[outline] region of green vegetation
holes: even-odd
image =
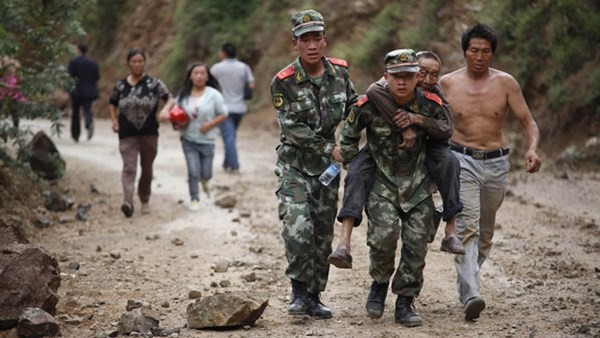
[[[236,45],[239,55],[252,55],[256,47],[254,43],[256,25],[259,13],[255,11],[262,2],[258,0],[183,0],[179,2],[175,20],[177,27],[177,33],[173,49],[169,56],[162,65],[160,72],[163,78],[170,88],[178,88],[182,82],[188,64],[193,60],[201,60],[211,63],[215,62],[219,48],[225,42],[231,42]]]
[[[115,38],[121,27],[123,14],[130,10],[138,2],[135,0],[101,1],[90,0],[82,4],[78,13],[80,17],[78,18],[86,32],[85,42],[94,46],[94,54],[102,57],[109,53],[116,40]]]
[[[546,1],[542,0],[509,0],[502,3],[494,26],[503,38],[501,46],[503,48],[500,59],[515,66],[510,71],[526,89],[540,75],[547,88],[547,96],[553,109],[559,109],[578,100],[577,105],[584,106],[599,102],[600,94],[597,90],[598,86],[598,69],[593,70],[593,74],[582,74],[578,81],[584,82],[583,88],[590,91],[584,95],[569,95],[571,90],[565,81],[582,69],[587,63],[598,63],[598,41],[600,41],[600,13],[598,3],[592,0],[573,1],[567,0]]]
[[[53,132],[60,133],[60,111],[52,100],[55,90],[59,89],[68,90],[72,83],[66,71],[63,61],[66,55],[72,54],[73,50],[70,40],[84,33],[74,15],[82,1],[72,0],[34,1],[16,0],[2,0],[0,4],[0,55],[8,57],[19,62],[21,66],[16,71],[20,86],[19,90],[27,98],[27,102],[19,102],[12,99],[3,99],[0,110],[0,162],[7,165],[25,168],[17,159],[22,160],[27,158],[25,143],[26,130],[12,128],[11,109],[15,109],[21,119],[48,119],[52,122]],[[0,66],[0,78],[5,78],[9,72],[10,67],[3,62]],[[16,146],[17,156],[11,155]]]

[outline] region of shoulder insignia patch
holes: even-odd
[[[443,106],[443,102],[441,98],[437,95],[431,92],[425,91],[423,93],[425,97],[425,98],[438,104],[441,106]]]
[[[293,65],[290,65],[290,66],[284,69],[277,73],[276,77],[280,80],[283,80],[295,74],[295,70]]]
[[[283,95],[280,93],[274,93],[272,99],[273,97],[273,103],[275,107],[276,108],[280,108],[284,103]]]
[[[362,96],[359,100],[356,105],[359,107],[361,107],[366,103],[369,101],[368,97],[369,96],[366,95]]]
[[[328,57],[329,62],[330,62],[335,65],[342,66],[348,68],[348,64],[346,60],[330,57]]]
[[[350,113],[346,120],[349,124],[353,124],[355,121],[356,117],[353,109]]]

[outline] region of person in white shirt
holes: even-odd
[[[220,126],[224,144],[225,152],[223,167],[227,172],[239,172],[240,165],[239,162],[236,142],[237,138],[237,130],[243,117],[247,110],[246,104],[244,101],[244,92],[247,85],[252,91],[255,87],[254,77],[250,68],[246,63],[239,61],[236,57],[236,46],[229,42],[222,45],[219,54],[221,61],[213,65],[210,69],[211,74],[217,79],[229,113],[228,117]]]

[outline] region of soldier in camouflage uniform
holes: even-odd
[[[433,226],[433,205],[432,194],[435,189],[435,184],[429,175],[426,165],[426,136],[436,132],[431,129],[433,124],[424,124],[418,127],[402,119],[396,124],[369,102],[367,96],[363,96],[352,109],[342,130],[341,150],[344,163],[349,163],[357,154],[362,129],[366,129],[368,146],[376,164],[375,181],[366,205],[368,220],[367,242],[370,248],[370,272],[373,282],[367,304],[367,310],[372,317],[382,317],[388,284],[393,274],[392,292],[398,295],[395,312],[395,321],[407,327],[419,326],[423,323],[414,310],[413,301],[422,288],[428,236]],[[388,53],[385,58],[386,71],[384,75],[389,87],[389,93],[400,107],[435,120],[444,119],[441,99],[436,95],[416,88],[417,81],[416,74],[419,70],[415,52],[409,49],[400,49]],[[397,131],[397,124],[416,133],[412,147],[406,148],[407,137],[404,131]],[[402,241],[400,264],[395,273],[395,253],[399,237]],[[406,118],[408,111],[398,113]]]
[[[331,318],[332,312],[320,302],[319,294],[326,289],[329,270],[326,257],[330,254],[338,198],[339,176],[327,186],[321,185],[317,177],[334,161],[341,161],[340,149],[335,140],[335,130],[356,99],[357,95],[350,80],[346,61],[326,57],[322,54],[326,44],[323,16],[312,9],[296,13],[291,17],[293,37],[292,43],[300,55],[297,59],[278,73],[272,80],[271,87],[272,98],[281,131],[280,144],[276,149],[278,157],[275,170],[279,183],[277,193],[280,218],[283,222],[282,236],[284,240],[288,265],[286,274],[292,281],[292,300],[287,313],[294,315],[310,315],[317,318]]]

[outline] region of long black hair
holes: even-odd
[[[193,83],[190,77],[192,72],[194,68],[202,66],[206,68],[208,75],[208,79],[206,85],[214,88],[220,92],[220,86],[217,80],[211,73],[207,64],[203,62],[195,62],[189,67],[187,72],[181,89],[178,95],[178,104],[182,106],[183,100],[188,98],[190,94],[193,87]]]

